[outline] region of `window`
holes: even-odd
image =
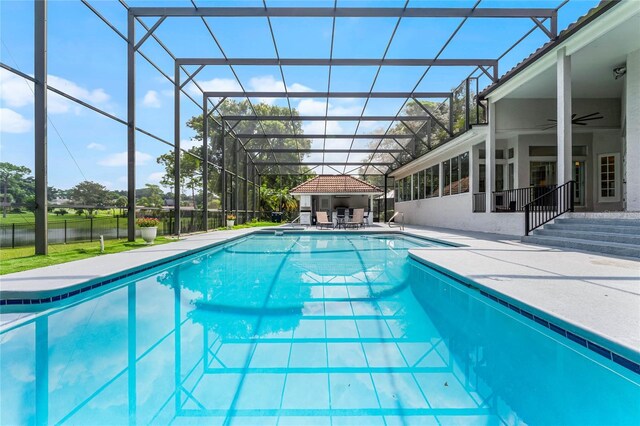
[[[407,176],[403,181],[403,201],[410,201],[411,199],[411,176]]]
[[[443,195],[450,195],[451,193],[451,162],[452,161],[448,160],[442,163],[443,167],[443,176],[444,180],[443,185]]]
[[[603,154],[598,156],[599,172],[599,200],[603,202],[610,202],[619,200],[617,188],[618,174],[617,166],[619,154],[615,153]]]
[[[479,192],[486,192],[486,173],[485,164],[479,164]]]
[[[424,182],[425,196],[426,198],[437,197],[439,194],[439,165],[436,165],[424,170]]]
[[[513,159],[514,157],[514,148],[509,148],[508,151],[508,159]]]
[[[414,175],[413,173],[412,184],[413,195],[412,200],[417,200],[421,198],[420,195],[420,173],[415,173]]]
[[[459,156],[460,170],[460,175],[459,179],[460,183],[460,193],[469,192],[469,153],[467,152]]]
[[[467,192],[469,191],[469,153],[465,152],[442,163],[443,167],[444,184],[443,189],[443,195],[449,195]]]

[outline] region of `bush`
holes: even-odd
[[[64,209],[59,209],[53,212],[58,216],[63,216],[69,213],[68,210]]]
[[[157,218],[145,217],[143,218],[138,218],[136,222],[138,226],[142,228],[147,227],[154,227],[158,226],[160,222]]]

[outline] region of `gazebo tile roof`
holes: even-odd
[[[289,193],[296,194],[314,194],[323,193],[330,194],[353,193],[383,193],[381,189],[367,182],[348,175],[319,175],[293,188]]]

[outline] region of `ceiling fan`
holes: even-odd
[[[578,117],[575,113],[572,116],[571,122],[575,125],[586,126],[588,121],[599,120],[604,118],[598,111],[593,113],[589,114]],[[544,130],[550,129],[557,126],[557,119],[548,119],[549,123],[543,124],[539,126]]]

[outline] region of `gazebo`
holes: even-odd
[[[319,175],[293,188],[290,193],[300,200],[300,224],[305,225],[311,225],[315,220],[316,211],[328,211],[335,225],[337,219],[337,209],[343,208],[347,209],[364,208],[365,212],[365,221],[370,225],[373,221],[373,198],[384,193],[381,189],[367,182],[349,175]]]

